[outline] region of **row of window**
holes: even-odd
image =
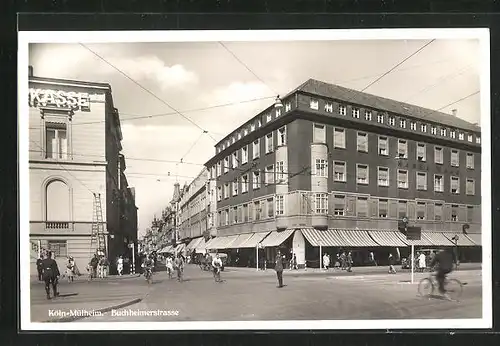
[[[253,124],[250,125],[231,137],[231,139],[226,140],[221,146],[217,147],[217,153],[218,153],[224,150],[232,144],[234,144],[237,140],[241,140],[241,139],[257,129],[262,127],[262,122],[261,117],[258,117]],[[266,123],[272,122],[273,118],[273,111],[276,117],[281,116],[282,112],[282,108],[275,108],[267,113],[264,118]],[[291,110],[291,102],[285,102],[284,112],[287,112]]]
[[[333,161],[333,180],[336,182],[347,182],[347,175],[346,162],[342,161]],[[370,182],[369,166],[365,164],[356,164],[356,180],[357,184],[364,184],[368,185]],[[379,167],[377,169],[377,186],[390,187],[390,169],[387,167]],[[313,171],[314,176],[328,178],[328,162],[323,159],[316,159],[315,165]],[[416,171],[416,190],[426,191],[428,188],[428,172]],[[402,169],[397,169],[397,184],[398,188],[406,189],[409,188],[409,175],[408,170]],[[434,174],[434,192],[444,192],[444,174]],[[455,194],[460,194],[460,177],[454,176],[450,176],[450,193]],[[466,178],[466,195],[475,195],[475,180],[471,178]]]
[[[336,216],[351,216],[364,218],[395,219],[401,219],[406,216],[411,220],[418,220],[456,222],[467,222],[471,223],[480,221],[479,208],[470,205],[446,204],[439,202],[418,201],[410,203],[406,200],[396,200],[381,198],[355,197],[354,203],[347,201],[346,195],[336,194],[330,195],[326,193],[316,193],[309,196],[311,200],[309,204],[309,214],[328,214]],[[285,199],[283,195],[278,195],[266,199],[227,208],[218,211],[218,226],[226,226],[232,224],[255,221],[285,214]],[[328,206],[331,199],[332,207]]]
[[[251,177],[252,188],[255,190],[261,188],[262,184],[266,186],[274,184],[279,184],[284,183],[286,174],[284,161],[279,161],[274,165],[268,165],[265,169],[262,175],[259,169],[250,173],[252,174],[245,174],[240,177],[239,180],[229,183],[225,183],[224,186],[218,186],[217,191],[217,201],[229,198],[231,195],[236,196],[240,193],[248,193],[250,186],[250,179]],[[241,192],[238,190],[241,184]]]
[[[430,125],[421,123],[419,127],[420,132],[427,133],[429,128],[432,135],[437,135],[438,133],[443,137],[448,137],[452,139],[464,140],[467,136],[467,141],[471,143],[473,142],[473,134],[468,134],[459,130],[447,128],[442,126]],[[393,116],[382,113],[378,113],[376,119],[377,123],[384,124],[391,126],[396,126],[396,116]],[[405,129],[409,126],[412,131],[417,131],[418,125],[416,121],[409,121],[400,117],[398,124],[400,128]],[[310,108],[314,110],[319,110],[319,100],[312,98],[310,101]],[[351,116],[354,118],[359,119],[361,113],[359,108],[353,107],[351,111]],[[364,119],[371,122],[373,118],[373,111],[369,110],[364,110]],[[332,103],[326,102],[324,108],[324,112],[333,113],[334,108]],[[344,105],[339,105],[338,113],[342,116],[347,116],[347,107]],[[476,143],[480,145],[481,141],[479,136],[476,136]]]
[[[343,128],[334,127],[333,132],[334,139],[333,144],[334,148],[341,149],[346,149],[346,130]],[[369,152],[369,142],[368,140],[369,134],[365,132],[357,131],[357,151],[367,153]],[[390,156],[389,136],[378,136],[378,155],[383,156]],[[319,143],[326,143],[326,125],[322,124],[314,124],[314,142]],[[408,159],[408,141],[403,139],[398,139],[397,153],[397,157],[403,159]],[[417,143],[416,159],[421,162],[427,162],[427,143]],[[444,164],[444,147],[434,145],[434,162],[438,164]],[[459,167],[460,163],[460,157],[459,150],[451,149],[450,156],[450,160],[451,166]],[[469,169],[474,169],[474,153],[466,153],[466,167]]]
[[[230,207],[223,210],[218,211],[218,215],[217,226],[225,226],[233,224],[242,223],[267,219],[284,214],[284,195],[278,195],[275,197],[271,197],[266,199],[244,204],[243,205]]]
[[[241,161],[238,156],[238,151],[233,152],[230,156],[225,157],[223,160],[218,162],[216,167],[213,167],[210,173],[212,178],[218,177],[226,173],[231,169],[237,168],[240,165],[247,164],[249,159],[248,144],[240,149],[241,153]],[[265,143],[265,154],[268,154],[274,151],[274,131],[268,134],[264,137]],[[286,136],[286,125],[277,130],[277,147],[286,145],[287,141]],[[252,142],[252,159],[257,159],[261,156],[260,149],[260,138]]]

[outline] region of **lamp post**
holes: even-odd
[[[256,246],[256,271],[260,270],[259,269],[259,249],[263,248],[262,247],[262,244],[260,243],[259,242]]]
[[[318,239],[319,249],[319,260],[320,268],[319,267],[320,271],[323,267],[322,262],[322,240],[320,239]]]

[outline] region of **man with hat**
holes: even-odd
[[[45,287],[47,299],[51,299],[50,294],[50,286],[52,285],[53,292],[55,297],[59,295],[57,291],[58,277],[59,279],[60,273],[56,261],[52,257],[52,252],[48,252],[45,259],[42,262],[43,278],[45,282]]]

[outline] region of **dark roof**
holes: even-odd
[[[381,110],[396,114],[403,115],[441,124],[456,128],[472,131],[480,132],[481,128],[458,117],[441,112],[417,106],[362,92],[332,84],[327,83],[312,79],[311,78],[289,94],[290,95],[299,91],[325,97],[370,107],[376,110]]]

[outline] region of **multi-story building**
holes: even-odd
[[[114,106],[110,85],[101,83],[34,77],[30,67],[29,84],[29,105],[30,239],[32,261],[35,261],[41,248],[51,250],[59,262],[65,262],[67,256],[73,256],[79,268],[83,271],[94,252],[96,244],[91,242],[92,227],[94,220],[94,194],[100,195],[102,210],[102,222],[104,226],[106,246],[110,260],[125,252],[129,242],[137,242],[137,209],[135,205],[135,191],[129,187],[124,174],[125,162],[123,157],[120,153],[122,136],[118,111]]]
[[[222,250],[246,249],[247,257],[253,262],[257,248],[265,248],[266,258],[271,259],[279,245],[296,254],[299,265],[304,265],[305,261],[318,262],[318,250],[361,249],[380,252],[383,257],[395,247],[406,251],[408,243],[423,247],[454,246],[451,240],[455,233],[459,235],[458,246],[480,246],[481,220],[481,147],[480,126],[463,121],[459,117],[313,80],[309,80],[282,99],[281,107],[271,106],[236,129],[216,145],[216,155],[206,163],[212,179],[216,179],[217,199],[217,236],[206,247]],[[411,226],[421,226],[423,233],[421,241],[408,241],[398,230],[398,223],[406,215]],[[462,233],[465,223],[469,234]]]
[[[215,199],[214,195],[215,191],[214,182],[209,179],[208,169],[204,168],[196,178],[182,189],[181,196],[179,203],[179,231],[178,235],[179,239],[185,243],[188,252],[199,250],[198,252],[204,252],[204,247],[205,241],[216,235],[216,229],[213,216]]]

